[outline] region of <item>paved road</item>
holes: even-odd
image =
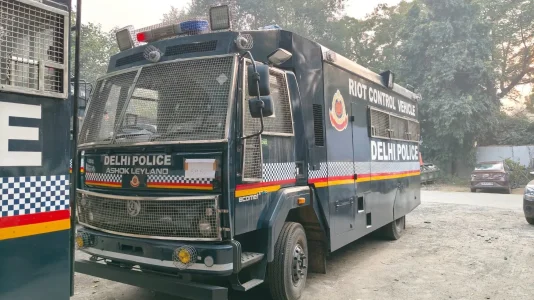
[[[408,216],[406,234],[398,241],[392,242],[382,241],[366,237],[331,254],[327,261],[328,274],[310,274],[302,300],[328,300],[332,299],[353,300],[427,300],[471,299],[512,300],[533,299],[532,271],[534,267],[534,227],[525,222],[521,209],[521,195],[450,193],[425,191],[421,194],[424,203]],[[76,294],[71,300],[180,300],[175,298],[154,295],[149,291],[84,275],[76,274]],[[234,293],[229,300],[270,300],[265,290],[255,289],[248,293]]]
[[[510,194],[512,195],[493,193],[473,193],[451,192],[427,191],[422,191],[421,198],[423,202],[447,203],[451,204],[472,205],[505,209],[522,210],[522,195]]]

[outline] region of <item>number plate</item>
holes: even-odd
[[[491,182],[482,182],[481,185],[484,186],[493,186],[493,183]]]

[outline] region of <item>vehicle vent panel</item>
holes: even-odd
[[[323,106],[318,104],[313,104],[312,111],[313,109],[314,132],[315,146],[324,146],[325,144],[324,131],[324,125]]]
[[[115,62],[115,67],[120,67],[126,65],[135,63],[140,61],[144,61],[145,60],[143,52],[139,52],[134,54],[117,59],[116,64]]]
[[[217,40],[213,40],[211,41],[195,43],[170,46],[166,48],[164,56],[173,56],[201,52],[206,52],[215,51],[217,47]]]

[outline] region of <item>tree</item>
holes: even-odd
[[[101,25],[89,22],[90,23],[82,24],[81,31],[80,73],[80,78],[89,82],[94,82],[99,77],[106,74],[110,57],[119,52],[114,35],[115,30],[111,30],[110,32],[106,32],[102,29]],[[74,72],[74,59],[75,43],[71,42],[71,71]],[[73,16],[72,24],[75,24],[75,16]],[[74,33],[71,38],[74,42],[75,35]]]
[[[492,60],[496,76],[496,82],[491,84],[495,90],[496,98],[501,99],[505,97],[516,99],[520,97],[519,93],[515,89],[518,85],[534,83],[534,2],[531,0],[477,0],[482,8],[483,15],[491,27],[492,49]]]
[[[234,18],[233,19],[233,27],[239,30],[256,29],[266,25],[276,24],[285,29],[292,31],[319,42],[324,41],[328,41],[332,30],[330,27],[331,21],[335,20],[337,16],[341,14],[345,0],[284,0],[263,1],[247,0],[237,0],[230,3]],[[220,1],[208,0],[195,0],[184,10],[180,10],[173,8],[163,16],[163,22],[169,22],[207,15],[210,6],[217,4]]]
[[[479,6],[469,0],[422,0],[413,2],[399,34],[402,41],[399,45],[399,70],[401,77],[417,86],[424,98],[420,105],[420,114],[423,139],[422,151],[428,156],[442,163],[444,167],[455,175],[458,164],[467,164],[473,161],[475,142],[489,132],[495,123],[495,118],[499,105],[493,98],[493,91],[486,89],[487,82],[493,82],[493,71],[491,67],[491,47],[490,28],[481,15]]]

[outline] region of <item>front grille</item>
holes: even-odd
[[[115,196],[84,191],[77,191],[77,207],[78,221],[83,225],[115,234],[148,238],[176,240],[221,240],[219,221],[218,197],[214,196],[200,197],[182,197],[148,198]]]

